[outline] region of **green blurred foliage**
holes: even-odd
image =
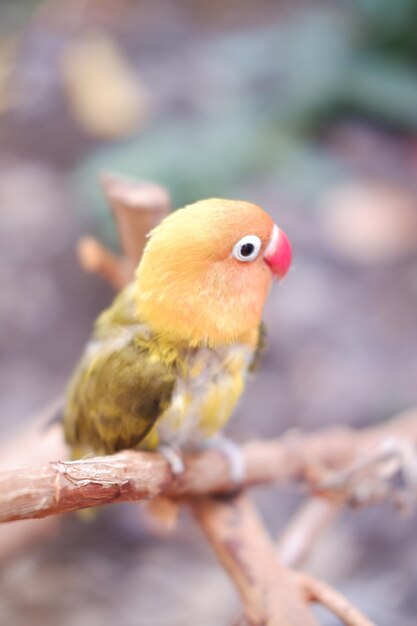
[[[353,51],[353,62],[344,94],[344,103],[346,107],[363,114],[367,114],[404,130],[417,130],[417,77],[416,73],[417,53],[416,27],[417,23],[417,0],[352,0],[357,11],[354,15],[355,26],[359,35],[357,47]]]
[[[217,85],[215,112],[155,120],[154,124],[126,143],[99,151],[83,165],[77,176],[77,182],[83,193],[83,206],[93,207],[95,217],[101,224],[101,232],[109,241],[112,231],[107,209],[95,182],[101,171],[111,169],[134,177],[160,181],[171,190],[175,207],[208,196],[248,196],[247,190],[251,179],[266,175],[273,176],[278,185],[305,198],[313,205],[315,196],[323,187],[349,176],[346,166],[315,141],[316,133],[335,115],[365,116],[401,129],[417,130],[417,75],[411,56],[405,53],[411,17],[417,5],[417,0],[369,2],[357,1],[353,10],[302,11],[291,20],[268,27],[220,35],[199,51],[203,67],[208,63],[227,68],[235,86],[222,100],[222,84]],[[402,56],[388,53],[394,41],[401,42]]]
[[[417,61],[417,39],[416,35],[417,15],[417,0],[353,0],[359,12],[359,19],[361,23],[366,41],[368,46],[407,61]]]

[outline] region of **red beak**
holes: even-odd
[[[273,274],[282,279],[287,273],[290,267],[292,258],[292,251],[290,242],[284,232],[275,225],[274,224],[271,240],[265,252],[264,258],[266,263],[268,264]]]

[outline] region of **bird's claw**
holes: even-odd
[[[216,436],[206,441],[203,446],[203,449],[213,449],[221,453],[226,459],[228,463],[231,481],[238,486],[243,482],[246,475],[246,469],[243,455],[240,447],[231,440],[223,436]],[[167,461],[174,476],[179,476],[184,472],[185,468],[184,462],[181,453],[180,449],[171,445],[160,445],[157,450]]]
[[[185,468],[184,462],[181,453],[179,449],[175,447],[167,445],[160,445],[158,448],[158,452],[163,456],[169,465],[172,473],[175,476],[179,476],[184,472]]]
[[[238,485],[244,481],[246,474],[246,468],[243,454],[240,447],[231,440],[223,436],[216,436],[206,441],[204,445],[205,448],[213,449],[219,451],[227,460],[229,467],[230,475],[232,482]]]

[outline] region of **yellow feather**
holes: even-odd
[[[273,224],[272,219],[257,205],[239,201],[210,199],[176,211],[163,221],[151,234],[136,274],[135,287],[135,298],[138,316],[153,328],[157,334],[173,342],[184,342],[190,346],[217,346],[241,343],[246,335],[256,329],[261,320],[263,307],[271,285],[271,273],[263,259],[263,252],[270,240]],[[257,259],[250,263],[241,263],[232,256],[233,245],[242,237],[249,233],[256,235],[261,241],[263,246]]]
[[[223,428],[229,419],[242,393],[244,387],[242,372],[240,371],[231,378],[228,378],[226,382],[215,383],[202,404],[201,411],[201,417],[199,422],[199,426],[205,437],[211,437]]]

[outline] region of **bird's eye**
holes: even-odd
[[[233,249],[232,256],[240,261],[246,262],[255,260],[257,257],[261,248],[262,244],[261,240],[255,235],[248,235],[239,240],[235,245]]]

